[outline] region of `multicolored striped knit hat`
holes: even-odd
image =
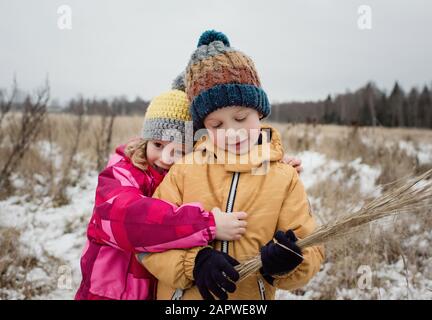
[[[189,109],[190,104],[186,94],[184,91],[184,84],[183,82],[184,74],[181,74],[174,80],[173,89],[154,98],[148,107],[144,118],[144,122],[141,137],[148,140],[175,141],[181,143],[185,143],[186,139],[185,134],[187,133],[187,122],[191,123],[192,120]],[[190,134],[192,134],[192,124],[191,127]]]
[[[185,82],[187,95],[191,103],[190,107],[195,129],[203,128],[203,122],[206,116],[217,109],[230,106],[243,106],[255,109],[265,117],[269,115],[271,107],[266,94],[262,88],[258,75],[253,62],[250,58],[241,52],[236,50],[231,47],[228,39],[223,33],[212,30],[203,33],[199,39],[197,48],[191,57],[191,59],[186,69]]]

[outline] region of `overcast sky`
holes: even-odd
[[[226,33],[232,46],[253,57],[264,87],[271,101],[313,100],[324,98],[329,93],[334,94],[356,89],[372,79],[381,88],[389,90],[397,79],[404,88],[432,83],[432,0],[381,0],[369,1],[335,0],[297,1],[277,0],[221,0],[215,1],[201,0],[163,1],[127,0],[123,1],[91,0],[58,1],[52,0],[31,1],[17,0],[0,0],[0,88],[9,87],[15,74],[21,89],[32,90],[40,85],[48,73],[52,96],[63,101],[81,94],[87,97],[111,97],[122,94],[132,99],[138,96],[148,99],[168,89],[173,78],[185,67],[201,33],[207,29],[214,29]],[[61,30],[58,26],[58,8],[62,5],[69,5],[72,12],[72,30]],[[361,30],[358,25],[360,5],[369,5],[372,11],[372,29]]]

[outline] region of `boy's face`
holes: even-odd
[[[150,165],[158,171],[162,173],[169,170],[172,165],[185,154],[185,145],[173,142],[157,140],[150,140],[147,144],[146,156],[148,164]]]
[[[210,138],[215,145],[222,150],[226,150],[232,153],[240,154],[247,153],[252,146],[256,144],[260,133],[260,115],[255,109],[239,106],[233,106],[219,109],[211,113],[205,118],[204,123],[205,128],[209,131]]]

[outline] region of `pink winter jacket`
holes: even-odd
[[[206,245],[215,238],[215,224],[213,215],[205,211],[199,203],[190,203],[178,207],[165,201],[150,197],[164,177],[150,167],[145,172],[134,166],[124,153],[124,146],[119,146],[107,166],[99,175],[95,199],[95,204],[92,217],[88,226],[87,235],[88,239],[81,258],[82,281],[74,299],[78,300],[100,298],[117,299],[142,299],[149,300],[154,299],[157,281],[135,258],[135,254],[146,252],[158,252],[170,249],[187,248]]]

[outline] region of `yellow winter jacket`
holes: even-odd
[[[227,212],[228,202],[233,202],[232,211],[244,211],[248,213],[246,234],[239,240],[228,242],[228,254],[241,262],[258,254],[262,246],[272,239],[276,231],[292,229],[298,238],[303,238],[311,233],[317,226],[312,215],[303,185],[293,167],[279,162],[284,157],[279,133],[271,127],[262,126],[262,143],[251,149],[248,154],[234,156],[235,164],[232,155],[215,147],[209,139],[197,143],[193,152],[185,156],[182,163],[178,163],[173,166],[156,191],[154,197],[166,200],[179,205],[192,202],[200,202],[208,211],[215,207]],[[165,252],[149,254],[140,261],[158,280],[157,299],[161,300],[172,299],[176,288],[183,289],[182,299],[202,299],[197,288],[194,284],[193,271],[195,257],[202,246],[186,250],[170,250]],[[314,246],[303,250],[304,261],[293,271],[283,276],[276,276],[273,286],[266,282],[258,273],[238,283],[236,292],[229,294],[229,299],[274,299],[275,288],[291,290],[304,286],[320,268],[324,256],[322,247]],[[216,241],[211,244],[217,251],[222,249],[221,241]]]

